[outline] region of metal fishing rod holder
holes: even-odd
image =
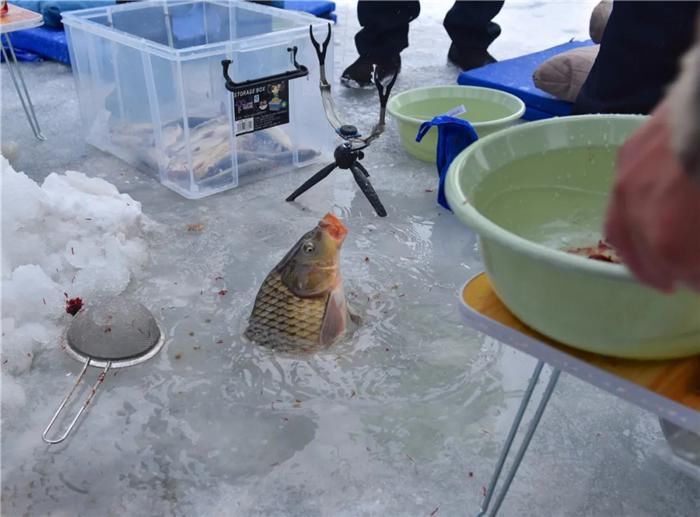
[[[364,151],[385,129],[386,106],[390,93],[398,74],[398,69],[385,87],[377,76],[376,66],[373,70],[373,81],[379,94],[380,108],[379,121],[367,136],[362,136],[356,126],[342,123],[337,115],[331,94],[331,86],[326,77],[325,64],[326,51],[331,37],[331,26],[329,22],[328,27],[328,33],[322,45],[315,39],[312,26],[309,27],[309,33],[319,61],[320,69],[320,88],[323,105],[326,117],[338,136],[345,141],[334,150],[334,161],[315,174],[289,196],[286,201],[292,201],[325,178],[336,168],[350,170],[356,182],[376,212],[381,217],[385,217],[387,213],[369,179],[369,173],[360,162],[364,157]]]

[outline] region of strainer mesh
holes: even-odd
[[[100,360],[120,361],[135,358],[145,354],[156,346],[160,338],[160,330],[152,314],[145,306],[124,296],[118,296],[105,303],[93,306],[87,305],[75,315],[66,333],[67,346],[85,358]]]

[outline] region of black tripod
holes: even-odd
[[[373,78],[379,94],[380,106],[380,115],[378,124],[374,126],[369,136],[363,138],[355,126],[341,123],[335,112],[333,101],[331,95],[331,87],[326,79],[325,70],[325,57],[327,48],[331,35],[331,27],[328,23],[328,34],[322,46],[315,40],[311,25],[309,29],[311,40],[318,56],[320,67],[320,88],[325,112],[330,124],[334,128],[337,135],[345,141],[334,150],[334,162],[328,165],[315,174],[289,196],[285,201],[292,201],[328,176],[336,167],[342,169],[349,169],[358,185],[380,217],[385,217],[387,213],[369,179],[369,173],[360,162],[364,157],[364,149],[383,132],[385,125],[386,104],[392,88],[398,75],[398,70],[394,75],[385,88],[377,77],[376,66],[373,72]]]
[[[293,201],[300,195],[318,183],[332,172],[336,167],[342,169],[350,169],[356,182],[375,210],[380,217],[385,217],[387,213],[372,185],[369,180],[369,173],[359,161],[364,157],[364,153],[360,150],[353,150],[350,143],[346,142],[336,148],[334,154],[335,161],[322,169],[311,177],[288,197],[285,201]]]

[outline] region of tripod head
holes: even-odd
[[[320,66],[320,89],[325,113],[328,120],[338,136],[352,144],[353,148],[365,148],[375,139],[381,135],[385,128],[386,107],[390,94],[398,75],[398,69],[388,81],[386,85],[382,83],[377,74],[377,66],[373,66],[372,74],[373,80],[378,92],[380,104],[379,121],[372,129],[368,136],[363,137],[359,132],[357,126],[341,122],[336,112],[334,103],[331,94],[331,86],[326,77],[325,66],[326,51],[331,38],[331,24],[327,24],[328,32],[324,41],[320,44],[315,38],[313,32],[313,26],[309,27],[310,39],[316,51]]]

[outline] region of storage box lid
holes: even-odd
[[[226,49],[233,50],[269,44],[271,40],[287,40],[302,30],[308,30],[309,25],[323,26],[326,22],[306,13],[285,10],[238,0],[149,0],[141,2],[67,12],[63,16],[63,22],[70,27],[78,28],[133,47],[171,57],[186,58],[188,54],[200,57],[208,52],[217,53]]]

